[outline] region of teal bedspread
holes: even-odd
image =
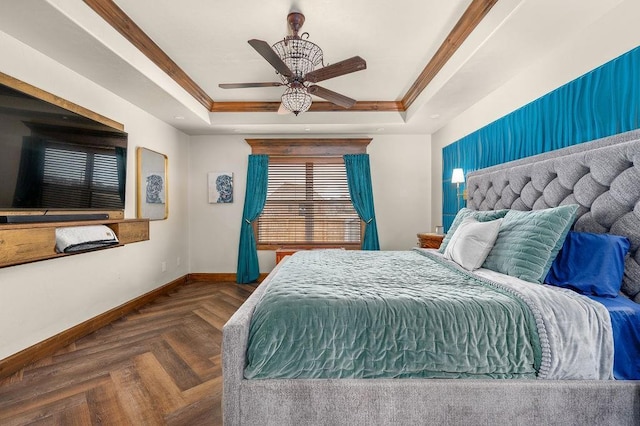
[[[513,293],[474,277],[438,259],[433,259],[417,251],[400,251],[394,252],[327,250],[323,251],[302,251],[295,254],[279,269],[268,283],[269,287],[254,311],[250,329],[245,377],[251,379],[282,378],[535,378],[541,362],[541,347],[535,318],[526,303]]]

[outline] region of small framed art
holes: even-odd
[[[208,172],[208,203],[233,203],[233,172]]]
[[[147,218],[151,220],[162,220],[168,217],[167,164],[167,156],[163,154],[142,147],[138,147],[137,152],[137,218]]]

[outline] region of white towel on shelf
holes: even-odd
[[[118,240],[114,231],[105,225],[90,225],[86,226],[62,227],[56,229],[56,251],[62,253],[67,253],[94,249],[112,245],[118,244]]]

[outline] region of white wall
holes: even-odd
[[[122,123],[129,135],[129,146],[125,217],[135,217],[135,147],[142,146],[167,154],[169,159],[168,182],[170,211],[168,220],[152,222],[150,232],[151,240],[106,250],[0,269],[0,360],[6,357],[186,274],[189,261],[188,245],[187,194],[188,137],[184,134],[27,46],[0,32],[0,71]],[[168,271],[161,273],[161,261],[166,261]],[[181,259],[181,265],[177,267],[177,258]]]
[[[235,273],[236,269],[240,227],[246,184],[247,158],[252,151],[242,135],[226,136],[199,136],[191,138],[189,164],[189,211],[191,259],[190,270],[195,273]],[[416,245],[416,233],[432,229],[429,204],[431,181],[429,169],[430,159],[430,137],[426,135],[380,135],[374,137],[368,149],[370,157],[374,198],[381,249],[386,250],[407,249]],[[231,171],[234,175],[234,202],[230,204],[207,204],[207,171]],[[269,272],[275,264],[275,255],[273,251],[259,251],[260,272]],[[310,139],[314,135],[304,135]]]
[[[640,0],[626,0],[606,15],[568,41],[557,46],[533,65],[452,120],[448,124],[432,135],[432,216],[437,222],[442,214],[442,148],[528,103],[628,51],[640,45],[640,32],[638,28],[637,19],[640,14]]]
[[[228,136],[193,136],[190,141],[189,171],[188,176],[189,185],[190,259],[190,271],[194,273],[235,273],[236,269],[240,229],[246,183],[248,159],[251,149],[240,134]],[[207,173],[219,171],[233,172],[233,204],[208,204]],[[269,252],[267,257],[264,252],[259,252],[260,258],[261,270],[268,271],[275,262],[275,255]]]
[[[374,137],[369,147],[373,191],[381,250],[406,250],[417,245],[417,233],[433,231],[430,209],[431,195],[431,176],[429,168],[431,158],[431,135],[380,135]]]

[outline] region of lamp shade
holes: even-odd
[[[462,168],[454,168],[452,172],[452,176],[451,181],[453,183],[464,183],[465,181],[464,173]]]

